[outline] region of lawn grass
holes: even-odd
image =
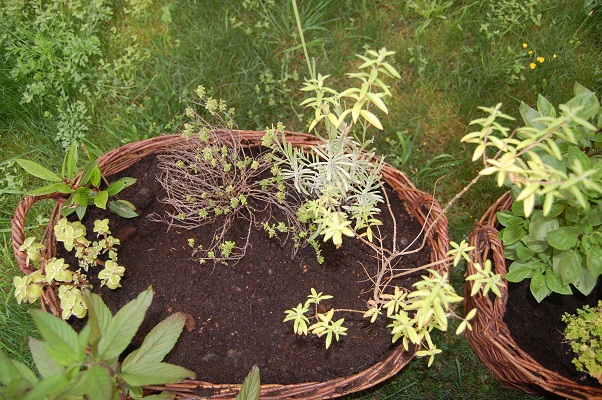
[[[329,74],[340,90],[346,83],[345,73],[360,65],[354,54],[383,47],[396,51],[394,63],[403,78],[394,86],[389,115],[382,118],[385,130],[374,137],[378,148],[423,191],[433,192],[443,205],[476,174],[477,167],[470,162],[471,149],[458,141],[470,129],[469,122],[480,115],[478,107],[503,103],[505,112],[519,119],[518,106],[521,100],[533,105],[540,92],[556,105],[570,98],[575,81],[599,93],[602,89],[602,8],[589,9],[587,0],[524,1],[512,0],[482,1],[456,0],[448,7],[443,0],[402,1],[398,0],[298,1],[308,49],[321,74]],[[278,1],[160,0],[149,4],[143,1],[116,1],[113,15],[98,31],[104,62],[113,62],[112,72],[90,78],[91,95],[83,95],[72,88],[68,100],[84,102],[90,118],[84,141],[93,152],[100,154],[119,145],[173,131],[196,86],[203,85],[216,97],[224,98],[235,110],[239,128],[260,130],[281,120],[291,130],[304,131],[310,115],[298,105],[302,100],[301,85],[308,72],[289,1]],[[24,156],[58,171],[64,153],[56,139],[60,119],[53,101],[22,102],[22,94],[35,77],[31,74],[14,78],[15,56],[0,44],[0,216],[0,252],[0,346],[11,355],[29,363],[27,336],[36,334],[24,307],[17,305],[12,296],[12,276],[18,272],[11,256],[10,217],[26,189],[39,182],[24,175],[11,160]],[[355,399],[457,399],[462,398],[529,399],[537,397],[501,387],[483,367],[464,339],[449,333],[436,336],[444,352],[428,370],[424,360],[413,360],[397,377],[371,391],[348,397]],[[485,179],[448,212],[452,240],[464,240],[487,207],[504,191]],[[39,230],[38,216],[43,216],[48,206],[39,206],[29,214],[31,233]],[[463,270],[460,266],[454,270],[453,283],[461,291]],[[102,70],[99,56],[87,63],[90,69]],[[12,23],[0,15],[3,31]]]

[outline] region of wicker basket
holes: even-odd
[[[501,289],[501,297],[482,296],[480,291],[475,297],[469,296],[473,285],[472,281],[467,281],[465,288],[465,313],[477,307],[478,312],[472,323],[473,331],[466,331],[467,339],[472,348],[489,370],[501,384],[533,394],[548,394],[552,393],[567,399],[602,399],[602,389],[581,385],[545,368],[519,347],[511,336],[508,326],[503,322],[508,295],[508,282],[504,280],[505,285]],[[504,276],[507,272],[503,246],[498,237],[497,211],[510,210],[513,199],[508,191],[494,203],[485,213],[470,236],[470,245],[475,247],[471,255],[471,261],[467,267],[467,276],[477,272],[473,263],[483,264],[488,258],[492,261],[495,272]]]
[[[266,384],[261,386],[261,400],[276,399],[320,399],[337,397],[369,388],[395,375],[414,357],[416,351],[404,351],[402,346],[398,346],[383,360],[358,374],[326,381],[284,385]],[[427,235],[427,242],[432,250],[430,257],[433,262],[444,259],[448,250],[447,220],[442,213],[441,207],[432,196],[416,189],[403,173],[386,164],[381,175],[403,201],[408,211],[422,225],[434,225]],[[99,166],[104,176],[109,176],[121,171],[148,155],[158,153],[167,148],[183,143],[184,139],[179,135],[165,135],[125,145],[106,154],[98,159]],[[56,253],[56,241],[51,228],[58,214],[60,204],[65,198],[59,194],[38,197],[27,197],[19,204],[12,222],[12,231],[13,247],[19,267],[27,274],[34,272],[25,264],[26,256],[19,249],[25,238],[24,226],[26,216],[32,205],[41,200],[49,198],[57,202],[44,239],[46,246],[46,256],[49,257]],[[191,391],[200,389],[213,399],[234,399],[241,388],[238,384],[220,384],[191,380],[187,380],[178,384],[155,387],[148,387],[148,389],[169,390],[178,394],[178,398],[200,398]],[[315,136],[292,132],[286,132],[287,140],[295,146],[308,147],[317,144]],[[42,297],[42,308],[60,316],[59,302],[53,290],[45,290]],[[259,146],[264,132],[252,131],[234,131],[242,137],[243,145],[250,147]],[[438,267],[440,272],[448,272],[448,265],[443,263]]]

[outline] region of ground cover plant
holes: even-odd
[[[394,66],[400,71],[401,81],[392,88],[397,102],[389,106],[391,117],[383,121],[384,131],[373,138],[389,157],[423,189],[446,201],[474,175],[468,156],[469,148],[457,145],[479,106],[493,106],[502,100],[507,110],[516,109],[518,98],[533,106],[540,92],[554,105],[571,97],[575,80],[596,93],[601,89],[600,52],[600,5],[593,1],[516,2],[510,1],[472,2],[429,2],[373,1],[354,2],[309,1],[299,8],[310,48],[320,64],[330,66],[321,73],[338,76],[356,62],[353,54],[362,53],[364,44],[396,50]],[[100,153],[121,143],[160,133],[186,107],[179,100],[189,97],[198,85],[213,82],[214,93],[236,108],[240,127],[261,129],[278,118],[288,126],[302,126],[312,118],[298,105],[299,74],[306,64],[293,26],[293,16],[288,2],[251,1],[238,3],[169,1],[153,3],[127,1],[126,5],[134,12],[114,11],[103,32],[118,32],[112,37],[98,36],[106,60],[120,60],[124,38],[137,36],[137,49],[152,56],[153,63],[144,57],[124,56],[121,60],[135,78],[127,85],[101,83],[107,96],[88,96],[75,90],[68,95],[86,105],[86,114],[77,101],[62,112],[54,107],[61,102],[23,102],[23,97],[32,83],[30,75],[11,73],[18,58],[2,43],[0,127],[2,182],[1,217],[4,236],[0,283],[4,298],[0,311],[0,345],[7,352],[23,358],[27,335],[36,334],[29,319],[14,302],[11,288],[16,269],[12,261],[8,229],[12,211],[32,181],[15,166],[15,158],[30,158],[61,169],[63,132],[83,132],[90,149]],[[466,344],[452,335],[437,338],[448,350],[425,374],[426,362],[417,360],[386,386],[353,398],[462,398],[531,398],[524,394],[500,388],[482,368]],[[471,230],[474,220],[500,193],[493,184],[481,183],[474,197],[465,197],[451,213],[451,237],[459,239]],[[8,15],[3,8],[3,36],[13,31],[14,23],[27,30],[30,21]],[[32,215],[27,225],[32,234],[44,223]],[[89,130],[66,128],[68,119],[74,127],[89,126]],[[461,271],[453,281],[461,288]],[[27,355],[22,360],[32,365]]]

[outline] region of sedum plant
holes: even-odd
[[[18,303],[25,302],[33,303],[39,299],[45,287],[57,288],[63,319],[67,319],[73,315],[79,318],[86,317],[87,307],[82,295],[82,289],[91,287],[87,277],[90,268],[98,265],[104,267],[97,273],[102,285],[114,289],[119,288],[121,279],[126,269],[118,264],[117,251],[119,240],[111,235],[108,224],[108,219],[94,221],[94,230],[97,236],[97,240],[91,241],[86,238],[86,227],[79,221],[71,222],[62,217],[54,227],[54,232],[58,242],[62,242],[66,250],[70,252],[74,251],[79,263],[77,270],[73,271],[63,258],[53,257],[49,259],[44,258],[42,253],[45,249],[44,245],[35,241],[35,237],[28,237],[18,250],[26,252],[26,261],[28,265],[32,264],[37,268],[34,272],[23,277],[15,276],[13,282],[15,289],[14,294]],[[99,258],[104,254],[108,258],[103,261]]]
[[[113,315],[100,297],[88,291],[84,291],[83,296],[89,310],[89,318],[85,327],[78,333],[62,319],[40,310],[30,311],[44,341],[30,338],[30,348],[41,379],[23,363],[12,360],[0,349],[0,394],[2,398],[37,399],[108,399],[143,398],[142,386],[175,383],[194,376],[193,372],[181,367],[163,362],[163,358],[171,351],[182,331],[185,323],[185,316],[180,313],[172,314],[152,329],[144,339],[139,348],[122,357],[141,324],[153,298],[153,291],[149,288]],[[167,392],[145,398],[173,398]]]
[[[602,301],[599,301],[596,307],[585,306],[581,309],[578,309],[576,314],[565,313],[561,320],[567,324],[564,332],[565,339],[570,345],[575,357],[572,361],[578,371],[586,372],[597,380],[602,384]]]
[[[538,303],[551,293],[572,294],[573,288],[586,295],[590,293],[602,272],[602,158],[599,153],[602,148],[602,114],[599,101],[595,94],[577,83],[574,88],[575,96],[557,109],[540,94],[536,110],[521,102],[520,110],[525,125],[511,131],[499,121],[513,119],[501,112],[499,103],[495,108],[483,108],[489,115],[471,123],[482,128],[465,136],[462,140],[477,145],[473,154],[473,161],[481,159],[485,166],[479,175],[496,175],[498,185],[511,187],[514,200],[511,210],[498,212],[498,220],[503,227],[499,237],[504,245],[506,258],[512,260],[506,279],[512,282],[530,279],[530,289]]]

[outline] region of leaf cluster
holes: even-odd
[[[602,301],[599,301],[597,307],[591,307],[587,305],[582,308],[577,310],[577,315],[573,314],[565,313],[561,320],[567,324],[564,332],[564,337],[568,341],[575,356],[572,361],[578,371],[585,371],[602,383]]]
[[[107,285],[111,290],[119,287],[121,278],[125,272],[125,268],[118,264],[116,247],[119,243],[119,239],[113,237],[110,232],[107,219],[94,221],[94,230],[99,240],[91,241],[86,238],[86,227],[79,221],[71,222],[62,217],[54,227],[55,236],[58,242],[62,242],[67,251],[74,251],[79,263],[79,268],[75,271],[71,270],[63,258],[53,257],[47,260],[43,255],[45,246],[35,241],[35,237],[26,238],[23,245],[18,249],[27,253],[27,265],[33,264],[36,268],[34,272],[23,277],[15,276],[12,281],[15,288],[14,296],[19,304],[24,301],[32,303],[39,299],[45,287],[57,288],[63,319],[67,319],[72,315],[82,319],[86,314],[87,310],[82,294],[82,288],[91,286],[86,275],[90,267],[98,265],[103,267],[98,273],[98,277],[101,281],[101,286]],[[106,253],[108,258],[103,261],[99,258]]]
[[[462,141],[478,144],[473,153],[473,160],[482,159],[485,166],[480,175],[497,175],[498,186],[509,185],[515,200],[510,210],[498,213],[498,220],[503,227],[500,233],[507,259],[513,260],[506,278],[513,283],[529,278],[532,295],[539,301],[551,293],[572,294],[571,286],[586,294],[590,293],[602,272],[602,156],[602,134],[599,129],[602,123],[599,101],[595,94],[577,83],[575,87],[575,96],[556,110],[549,101],[540,95],[537,102],[537,111],[522,102],[520,109],[525,125],[509,134],[509,129],[497,122],[497,118],[510,119],[500,112],[500,105],[487,110],[490,116],[471,122],[483,128],[465,136]]]
[[[120,356],[128,347],[141,324],[153,298],[152,288],[148,288],[113,315],[100,297],[85,290],[83,295],[89,311],[89,319],[85,327],[78,333],[63,320],[40,310],[32,310],[31,314],[44,341],[30,339],[30,346],[35,364],[42,378],[38,379],[34,372],[21,363],[10,359],[0,349],[0,394],[6,398],[37,399],[69,399],[82,398],[99,399],[142,398],[142,386],[175,383],[194,376],[193,372],[178,366],[162,362],[163,358],[172,349],[183,329],[185,322],[184,314],[173,314],[154,327],[144,339],[141,347],[128,354],[121,363]],[[163,395],[156,395],[156,398],[170,398]]]
[[[108,185],[106,189],[101,189],[102,174],[96,160],[92,159],[85,148],[89,159],[81,172],[77,169],[79,160],[77,143],[73,142],[65,154],[60,175],[35,162],[23,159],[15,160],[25,171],[34,176],[53,183],[30,191],[26,194],[34,196],[41,196],[56,193],[68,195],[67,199],[61,210],[62,216],[67,216],[73,213],[81,220],[85,214],[87,207],[93,205],[104,210],[108,206],[110,210],[125,218],[131,218],[137,216],[134,205],[124,200],[113,200],[109,201],[109,197],[117,194],[135,183],[135,179],[127,177],[122,178]]]

